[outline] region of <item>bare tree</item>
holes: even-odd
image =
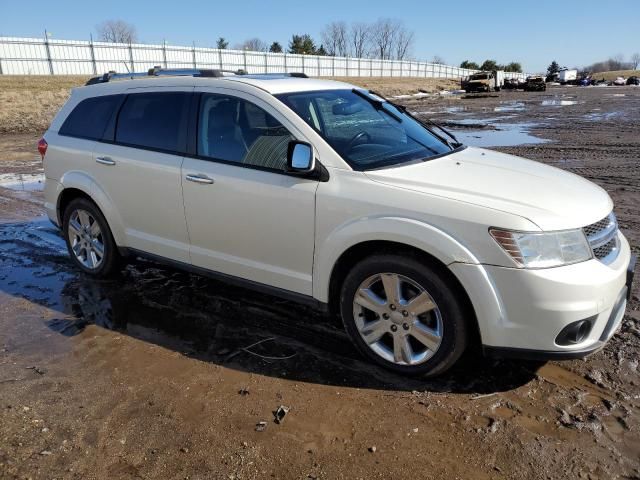
[[[399,60],[405,60],[409,55],[413,44],[414,38],[414,33],[408,30],[402,25],[397,32],[395,40],[395,58]]]
[[[350,45],[353,56],[360,58],[366,57],[369,53],[371,37],[371,26],[365,23],[359,22],[352,24],[350,28]]]
[[[375,57],[382,59],[391,59],[397,34],[401,24],[398,20],[387,18],[380,18],[372,27],[372,43],[375,49]]]
[[[236,45],[236,50],[258,51],[262,52],[268,50],[268,45],[264,42],[258,38],[251,38],[246,40],[240,44]]]
[[[443,58],[438,55],[434,55],[434,56],[431,61],[431,63],[436,64],[442,64],[442,65],[446,64],[446,62]]]
[[[325,27],[321,33],[321,38],[322,44],[330,55],[346,56],[348,54],[347,35],[348,31],[346,23],[342,21],[334,21],[325,26]]]
[[[638,69],[638,67],[640,64],[640,53],[635,53],[631,55],[630,60],[634,70]]]
[[[133,43],[137,41],[137,34],[135,26],[122,20],[108,20],[103,22],[96,27],[100,41],[115,43]]]

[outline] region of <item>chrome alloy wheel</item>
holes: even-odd
[[[68,229],[68,233],[69,243],[76,258],[83,266],[89,269],[97,269],[101,264],[104,257],[104,238],[99,225],[95,218],[88,212],[81,209],[73,211],[69,220]]]
[[[381,273],[371,276],[361,283],[356,292],[353,301],[353,314],[356,326],[362,339],[377,355],[390,362],[400,365],[417,365],[425,362],[435,354],[441,345],[443,332],[443,324],[440,310],[431,295],[421,285],[409,278],[395,273]]]

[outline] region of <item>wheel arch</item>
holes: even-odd
[[[125,237],[123,225],[119,214],[113,205],[113,203],[102,189],[101,190],[91,178],[80,172],[68,172],[61,180],[62,188],[59,193],[56,202],[56,214],[60,226],[62,226],[64,211],[67,205],[75,198],[85,198],[94,203],[105,218],[115,242],[119,246],[125,246]]]
[[[383,240],[371,240],[358,243],[350,247],[342,253],[333,266],[329,280],[328,295],[328,310],[333,315],[338,315],[340,310],[340,291],[345,278],[350,270],[358,263],[368,257],[383,254],[391,254],[404,256],[415,259],[422,264],[427,266],[438,273],[455,292],[459,293],[462,299],[462,307],[468,320],[468,326],[470,330],[470,344],[480,345],[480,332],[476,313],[469,295],[461,282],[445,263],[433,255],[424,250],[405,243]]]

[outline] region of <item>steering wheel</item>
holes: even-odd
[[[365,138],[367,142],[371,142],[371,136],[368,132],[364,131],[360,131],[352,137],[349,141],[347,145],[347,151],[350,151],[356,144],[360,142]]]

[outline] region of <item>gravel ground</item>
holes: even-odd
[[[548,364],[483,359],[472,349],[448,375],[431,381],[410,380],[383,372],[358,358],[336,322],[303,307],[146,262],[130,265],[117,280],[97,282],[72,269],[58,234],[41,216],[41,194],[0,190],[0,304],[0,478],[178,478],[182,479],[317,478],[453,478],[504,479],[640,478],[640,390],[638,374],[640,343],[640,301],[637,284],[621,329],[603,350],[584,360]],[[437,96],[404,102],[413,110],[445,123],[472,142],[499,144],[546,139],[546,143],[494,147],[580,173],[604,187],[614,198],[619,221],[637,253],[640,242],[640,126],[640,88],[558,88],[539,93],[508,92],[482,97]],[[34,154],[37,135],[0,135],[0,173],[36,173],[41,166]],[[291,407],[282,424],[275,423],[273,412],[280,406]]]

